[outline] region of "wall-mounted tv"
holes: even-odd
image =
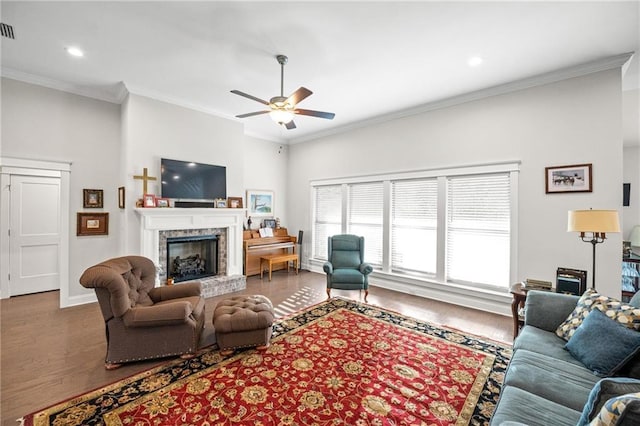
[[[179,201],[192,201],[209,202],[219,198],[226,199],[226,167],[222,166],[167,159],[161,158],[161,196]]]

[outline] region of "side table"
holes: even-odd
[[[511,286],[510,291],[513,297],[511,307],[513,319],[513,336],[514,340],[518,336],[521,326],[524,325],[524,319],[519,314],[520,309],[524,308],[525,303],[526,299],[526,292],[522,283],[516,283]]]

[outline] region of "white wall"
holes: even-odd
[[[125,253],[140,253],[139,217],[134,212],[135,200],[143,196],[143,185],[141,180],[134,180],[133,176],[142,174],[143,168],[147,167],[149,175],[159,179],[154,182],[149,182],[148,189],[149,193],[160,195],[160,157],[225,166],[227,170],[227,196],[242,196],[244,189],[244,137],[241,123],[217,117],[193,110],[131,94],[125,102],[124,107],[127,111],[127,116],[123,120],[126,126],[123,130],[123,149],[125,153],[124,171],[126,191],[129,203],[126,210],[127,237],[125,249]]]
[[[403,118],[291,146],[289,162],[289,214],[291,225],[310,232],[309,181],[318,179],[518,160],[522,162],[519,182],[518,279],[534,278],[555,281],[556,267],[568,267],[588,270],[591,278],[591,246],[579,240],[577,234],[566,233],[567,211],[573,209],[621,209],[622,193],[621,77],[619,69],[614,69]],[[573,165],[583,163],[593,163],[593,193],[545,194],[543,169],[547,166]],[[615,234],[598,247],[598,291],[620,297],[620,271],[621,235]]]
[[[227,196],[244,197],[246,189],[266,189],[275,191],[275,211],[286,227],[286,175],[287,151],[276,144],[245,136],[241,121],[229,120],[136,95],[129,95],[122,106],[3,78],[2,83],[2,156],[41,160],[72,162],[70,208],[70,279],[68,291],[72,304],[93,300],[93,292],[80,286],[78,279],[87,267],[111,257],[139,253],[139,219],[134,212],[135,200],[142,196],[142,182],[132,179],[146,166],[151,176],[158,176],[161,157],[227,166]],[[104,189],[104,212],[110,212],[109,236],[75,237],[75,211],[82,211],[82,188]],[[118,191],[119,186],[125,186],[126,209],[118,209]],[[158,183],[150,183],[149,192],[159,194]]]
[[[70,304],[95,292],[82,288],[77,281],[85,268],[106,258],[117,252],[119,241],[119,225],[117,198],[117,177],[119,166],[120,106],[113,104],[42,87],[2,78],[2,155],[8,157],[67,162],[72,162],[70,178],[69,256],[70,260],[69,273],[70,283],[69,292]],[[83,211],[83,188],[104,190],[104,209],[90,209],[89,211],[110,212],[109,236],[76,236],[76,212]]]
[[[283,227],[287,227],[290,235],[297,235],[297,230],[289,226],[288,214],[287,176],[288,154],[288,146],[246,136],[245,143],[244,182],[246,189],[259,190],[273,190],[275,203],[274,210],[274,217],[279,218]],[[258,228],[259,220],[252,218],[252,228]],[[246,204],[246,192],[244,195]]]

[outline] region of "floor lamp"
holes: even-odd
[[[592,289],[595,289],[596,253],[596,245],[605,241],[607,232],[620,232],[620,228],[617,210],[574,210],[568,212],[568,232],[579,232],[582,241],[592,243],[593,262],[592,273]]]

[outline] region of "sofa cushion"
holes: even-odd
[[[513,345],[514,352],[521,349],[542,354],[560,360],[582,366],[581,362],[575,358],[564,348],[566,341],[559,337],[552,331],[547,331],[526,324],[521,330]]]
[[[592,289],[588,289],[580,298],[574,310],[560,326],[556,330],[557,335],[568,341],[582,323],[586,317],[594,309],[599,309],[609,317],[630,328],[640,330],[640,308],[625,304],[616,299],[601,295]]]
[[[600,380],[593,388],[585,405],[579,421],[577,425],[582,426],[588,425],[593,418],[598,414],[604,405],[610,399],[625,394],[640,391],[640,380],[625,378],[606,378]]]
[[[596,309],[592,311],[578,328],[565,346],[569,352],[595,374],[604,377],[611,376],[626,364],[640,349],[640,332],[627,328],[608,317],[602,312]]]
[[[578,411],[582,411],[584,404],[587,400],[592,388],[599,378],[583,366],[558,360],[559,359],[521,349],[516,351],[512,358],[504,380],[505,385],[514,386],[541,397]]]
[[[499,401],[489,423],[493,426],[499,426],[507,424],[510,420],[520,422],[529,425],[575,426],[580,416],[580,412],[569,408],[516,387],[512,386],[507,386],[502,389]]]

